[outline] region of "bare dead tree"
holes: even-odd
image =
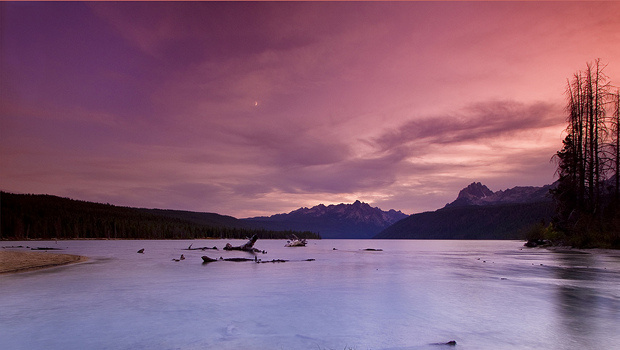
[[[554,194],[558,205],[560,219],[569,226],[576,226],[582,218],[587,217],[589,223],[605,221],[603,211],[610,212],[610,198],[613,194],[618,200],[620,189],[619,183],[620,163],[620,117],[618,92],[612,94],[612,87],[608,77],[604,73],[605,65],[598,59],[592,63],[588,63],[585,70],[577,72],[567,83],[566,95],[567,99],[566,111],[568,124],[563,149],[557,153],[559,182]],[[611,177],[615,177],[614,191],[610,191]]]
[[[612,136],[614,168],[614,175],[615,179],[614,190],[614,197],[616,201],[620,200],[620,89],[615,92],[612,98],[613,112],[613,116],[611,121],[612,129]]]

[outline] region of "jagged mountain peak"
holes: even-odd
[[[539,187],[529,186],[518,186],[504,190],[500,190],[496,192],[491,191],[488,187],[479,182],[473,182],[465,188],[460,191],[456,200],[446,205],[446,207],[452,207],[472,205],[490,205],[508,203],[527,203],[547,201],[551,200],[549,190],[556,184]]]
[[[377,214],[383,216],[383,213],[389,217],[404,217],[407,215],[399,211],[392,209],[388,211],[384,211],[377,207],[372,207],[367,203],[357,200],[353,203],[349,204],[342,203],[338,204],[331,204],[327,206],[323,204],[319,204],[311,208],[303,207],[292,211],[287,214],[277,214],[273,216],[292,215],[303,215],[320,216],[328,214],[337,214],[347,216],[357,216]]]
[[[492,196],[494,193],[488,187],[484,185],[480,182],[472,182],[471,184],[461,190],[458,195],[455,201],[446,205],[446,207],[451,206],[457,206],[470,205],[474,204],[482,199]]]
[[[493,191],[491,191],[488,187],[484,185],[480,182],[473,182],[465,188],[460,191],[457,198],[464,198],[462,197],[471,198],[482,198],[493,195]]]
[[[259,221],[266,227],[276,226],[285,229],[308,230],[321,233],[324,238],[368,238],[390,225],[408,216],[404,213],[394,210],[384,211],[377,207],[373,207],[357,199],[354,203],[348,204],[343,203],[326,205],[320,204],[310,208],[304,207],[294,210],[288,213],[278,214],[269,217],[251,218],[245,220]]]
[[[534,225],[550,221],[554,212],[554,207],[550,193],[550,190],[557,186],[557,182],[553,184],[540,187],[528,186],[519,186],[494,192],[479,182],[474,182],[461,190],[456,200],[446,205],[444,209],[439,209],[435,211],[414,214],[392,225],[374,237],[380,239],[518,239],[522,238],[524,233]]]

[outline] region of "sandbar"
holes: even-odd
[[[21,272],[52,267],[85,261],[89,259],[83,256],[45,252],[28,252],[8,251],[0,250],[0,274]]]

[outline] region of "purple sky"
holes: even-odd
[[[540,186],[554,182],[555,165],[549,160],[560,147],[565,125],[564,92],[567,78],[598,57],[609,64],[605,71],[616,86],[620,77],[620,2],[378,2],[173,3],[151,2],[125,3],[1,3],[0,8],[1,49],[0,80],[0,190],[21,193],[44,193],[117,205],[213,212],[240,217],[275,214],[318,204],[350,203],[358,199],[386,210],[395,208],[408,214],[436,209],[455,199],[459,189],[479,180],[495,191],[516,186]]]

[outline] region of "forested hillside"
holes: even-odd
[[[107,239],[185,239],[208,238],[243,238],[256,234],[261,238],[288,238],[293,231],[275,231],[256,229],[233,217],[210,213],[199,213],[182,211],[132,208],[74,200],[50,195],[25,195],[0,192],[0,239],[80,239],[84,238]],[[320,238],[319,236],[309,232],[294,232],[299,238]]]
[[[392,225],[373,238],[379,239],[523,239],[529,229],[537,225],[548,223],[552,220],[554,209],[552,202],[545,202],[455,207],[449,207],[430,212],[415,214]]]

